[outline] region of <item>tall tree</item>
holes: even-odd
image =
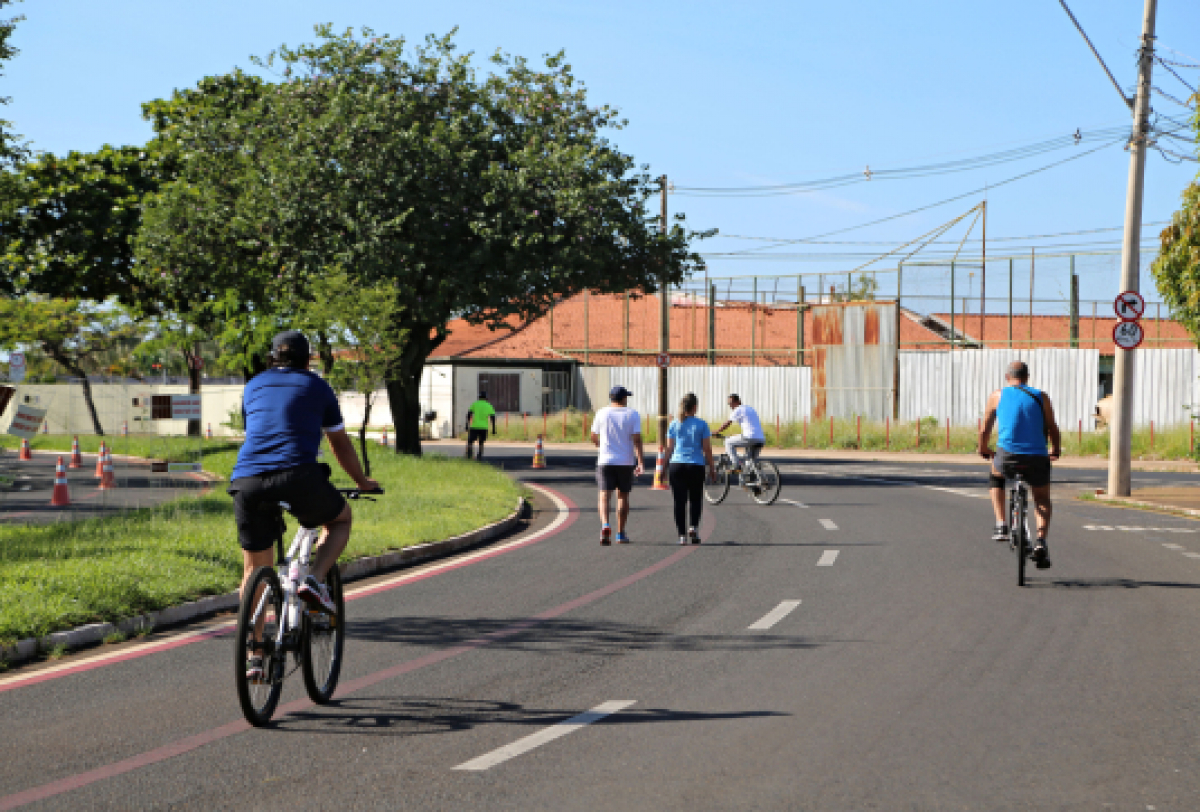
[[[308,332],[323,332],[331,346],[330,357],[333,362],[324,373],[337,392],[354,392],[363,398],[363,415],[359,431],[360,449],[366,472],[370,476],[370,462],[366,434],[377,392],[385,386],[392,348],[404,338],[393,331],[400,298],[393,285],[386,281],[370,286],[357,285],[345,271],[338,269],[313,281],[312,301],[301,310],[296,326]],[[335,355],[331,347],[335,342],[343,350]]]
[[[1200,346],[1200,177],[1185,189],[1182,195],[1182,207],[1173,215],[1171,223],[1160,234],[1161,246],[1159,255],[1152,267],[1157,288],[1169,307],[1173,318],[1185,326],[1196,342]],[[1200,110],[1194,114],[1192,122],[1196,135],[1196,154],[1200,159]],[[1200,101],[1200,93],[1192,98]]]
[[[0,118],[0,170],[9,169],[20,163],[28,154],[28,149],[20,137],[11,131],[11,122]],[[18,52],[9,41],[18,23],[24,19],[22,15],[0,20],[0,65],[11,60]],[[6,5],[11,5],[12,0],[0,0],[0,13]],[[12,100],[8,97],[0,97],[0,105],[6,105]]]
[[[158,203],[149,208],[140,248],[148,263],[178,268],[184,290],[205,284],[300,297],[331,267],[342,267],[357,284],[389,283],[401,294],[392,324],[399,341],[387,350],[389,398],[396,427],[397,451],[419,453],[419,381],[425,360],[445,339],[450,318],[498,326],[511,317],[533,318],[545,312],[554,297],[583,291],[656,290],[662,278],[675,285],[701,264],[681,223],[662,231],[650,200],[659,193],[657,181],[608,140],[606,133],[625,124],[609,106],[589,106],[584,89],[560,53],[535,70],[526,60],[496,53],[491,74],[478,75],[469,56],[456,54],[452,36],[430,39],[410,53],[401,39],[334,32],[324,25],[315,44],[277,50],[260,63],[282,79],[221,125],[199,119],[182,124],[174,136],[222,167],[220,177],[188,177],[166,187]],[[189,234],[187,249],[204,257],[230,248],[254,254],[247,263],[193,263],[171,240],[178,223],[201,221],[210,227]]]
[[[31,346],[35,347],[80,381],[85,401],[96,435],[103,435],[104,431],[93,400],[88,374],[98,370],[98,364],[113,361],[115,351],[135,346],[141,333],[134,319],[114,302],[100,304],[78,299],[53,299],[42,297],[0,297],[0,349],[15,349]]]

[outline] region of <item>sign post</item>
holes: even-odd
[[[24,380],[27,370],[27,364],[25,355],[20,352],[12,352],[9,357],[9,378],[11,382],[18,383]]]

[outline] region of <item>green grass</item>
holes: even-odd
[[[827,419],[776,424],[770,420],[763,422],[768,445],[777,448],[881,451],[974,454],[977,443],[976,425],[952,426],[947,439],[946,423],[932,418],[915,421],[895,423],[835,418],[831,423]],[[533,441],[544,429],[547,442],[588,442],[584,427],[590,428],[592,414],[570,410],[546,417],[531,417],[526,421],[517,416],[498,419],[497,441]],[[1132,457],[1139,460],[1196,460],[1189,425],[1151,431],[1149,427],[1135,428],[1132,438]],[[1109,432],[1068,430],[1063,428],[1063,453],[1068,456],[1108,457]],[[657,426],[643,414],[643,440],[648,446],[657,442]],[[709,425],[714,429],[721,424],[715,421]]]
[[[10,644],[21,638],[43,635],[85,623],[118,620],[210,594],[221,594],[236,588],[241,576],[241,551],[237,544],[230,498],[219,490],[205,497],[189,498],[115,517],[44,525],[0,525],[0,642]],[[375,503],[355,503],[353,536],[342,561],[457,535],[503,518],[514,509],[521,488],[492,467],[430,455],[420,459],[380,451],[372,456],[373,474],[388,492]],[[205,457],[205,469],[228,476],[236,452],[233,444],[221,443],[222,448]],[[336,483],[346,488],[351,484],[334,464]],[[38,442],[54,444],[52,435]]]

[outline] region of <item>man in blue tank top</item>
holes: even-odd
[[[1006,386],[994,392],[988,399],[984,420],[979,434],[978,451],[985,459],[992,459],[990,478],[991,497],[996,523],[993,540],[1007,542],[1009,534],[1005,516],[1005,479],[1014,475],[1017,468],[1021,469],[1031,490],[1036,507],[1037,540],[1034,544],[1033,559],[1038,568],[1048,568],[1050,564],[1047,542],[1047,535],[1052,513],[1050,493],[1051,461],[1059,459],[1061,452],[1061,437],[1049,396],[1028,386],[1029,371],[1025,362],[1013,361],[1006,371]],[[998,426],[997,448],[993,453],[989,447],[991,431],[994,425]],[[1047,440],[1051,447],[1048,453]]]

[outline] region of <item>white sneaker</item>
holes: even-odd
[[[311,609],[335,616],[337,607],[328,592],[327,585],[320,583],[310,574],[297,590],[297,594]]]
[[[687,536],[680,536],[678,542],[679,545],[686,545],[688,542]]]

